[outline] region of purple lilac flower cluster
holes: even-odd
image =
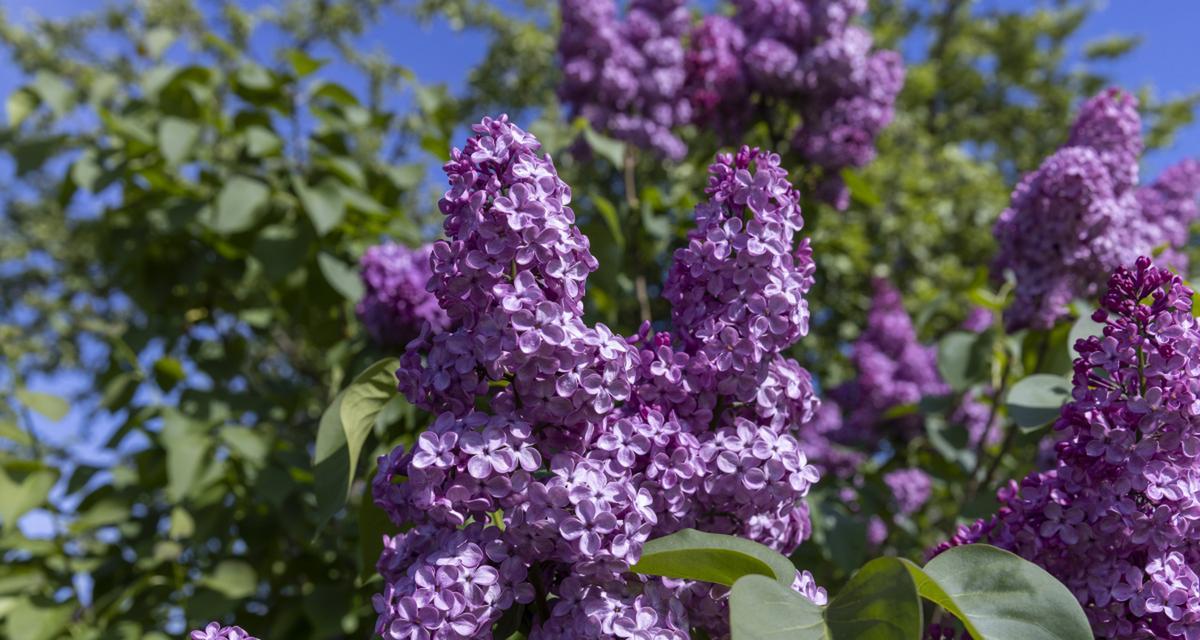
[[[619,19],[615,0],[561,0],[562,29],[558,47],[564,76],[558,91],[561,99],[571,107],[572,114],[585,117],[594,127],[639,147],[650,149],[676,161],[686,155],[686,147],[672,130],[691,119],[691,104],[683,97],[684,73],[684,52],[681,39],[689,23],[689,15],[683,0],[632,0],[624,20]]]
[[[432,244],[415,249],[392,243],[369,247],[360,260],[361,275],[365,292],[356,309],[357,315],[374,341],[385,346],[402,346],[421,332],[421,327],[427,324],[435,331],[443,330],[448,325],[448,318],[433,295],[425,289],[431,277],[430,259]]]
[[[809,373],[780,353],[807,332],[806,294],[814,266],[807,244],[795,238],[803,223],[797,197],[776,155],[745,148],[712,164],[706,202],[665,284],[677,335],[643,329],[630,338],[582,321],[586,277],[599,266],[574,221],[570,191],[534,137],[500,117],[477,124],[464,149],[454,149],[445,169],[451,185],[440,202],[446,238],[432,247],[430,289],[451,322],[444,332],[425,331],[408,345],[397,374],[400,390],[415,404],[438,415],[410,448],[400,447],[380,459],[373,489],[375,501],[405,533],[388,537],[378,566],[387,586],[375,599],[378,632],[385,638],[488,638],[494,623],[517,603],[529,605],[533,638],[687,638],[694,627],[718,639],[729,632],[719,587],[629,575],[647,539],[688,527],[749,537],[787,554],[811,533],[805,496],[819,475],[804,453],[793,426],[811,418],[817,406]],[[826,597],[807,574],[799,574],[796,588],[816,601]]]
[[[994,231],[1000,247],[994,271],[1012,270],[1017,279],[1016,299],[1005,316],[1010,328],[1048,328],[1065,315],[1071,299],[1095,297],[1102,283],[1096,274],[1110,273],[1117,265],[1130,264],[1138,255],[1147,255],[1162,245],[1181,247],[1187,240],[1187,227],[1198,215],[1196,199],[1200,194],[1200,168],[1191,160],[1166,171],[1160,181],[1138,189],[1138,159],[1142,151],[1141,123],[1133,95],[1111,88],[1085,102],[1071,130],[1067,144],[1043,162],[1039,169],[1025,176],[1014,190],[1010,207],[1001,214]],[[1172,252],[1168,263],[1178,268],[1186,266],[1181,256]]]
[[[893,103],[903,83],[904,73],[901,57],[894,51],[872,51],[873,41],[867,31],[849,23],[867,8],[864,0],[736,0],[733,19],[715,15],[706,17],[692,32],[687,60],[687,90],[699,124],[714,126],[729,135],[738,135],[757,113],[770,112],[772,105],[785,105],[802,118],[798,127],[790,133],[793,145],[809,163],[823,167],[826,175],[818,193],[828,201],[844,208],[849,196],[837,172],[844,167],[865,165],[873,158],[875,137],[894,118]]]
[[[892,493],[898,514],[906,516],[916,513],[928,501],[932,494],[932,479],[926,472],[916,468],[907,468],[893,471],[888,473],[883,476],[884,483]]]
[[[258,640],[241,628],[236,626],[224,626],[217,622],[211,622],[202,629],[198,629],[190,632],[188,636],[189,640]]]
[[[1141,257],[1133,270],[1117,268],[1095,319],[1104,324],[1103,334],[1076,342],[1073,401],[1066,405],[1054,426],[1060,437],[1055,468],[1009,484],[997,493],[1002,507],[994,517],[964,528],[935,551],[982,540],[1013,551],[1043,566],[1071,589],[1082,604],[1098,638],[1200,638],[1200,501],[1196,489],[1200,471],[1200,436],[1195,427],[1200,411],[1200,325],[1192,314],[1192,291],[1176,276]]]
[[[830,392],[847,412],[846,427],[848,434],[861,439],[875,438],[874,430],[889,409],[897,406],[918,403],[923,396],[947,394],[950,390],[941,378],[936,366],[936,352],[932,347],[921,344],[898,291],[886,280],[878,279],[874,282],[875,292],[865,328],[852,347],[851,360],[859,376],[854,380]],[[896,420],[902,432],[919,428],[919,416],[904,416]]]

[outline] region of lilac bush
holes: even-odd
[[[796,426],[812,418],[818,407],[809,373],[781,353],[808,332],[806,296],[814,267],[807,242],[795,238],[803,225],[798,196],[775,154],[744,147],[735,154],[720,155],[710,169],[707,202],[696,207],[696,222],[667,277],[663,296],[672,303],[674,332],[652,332],[649,324],[628,338],[582,320],[586,278],[598,266],[570,208],[571,192],[535,138],[503,118],[482,120],[463,149],[454,149],[445,169],[450,185],[439,205],[447,239],[433,244],[430,289],[450,321],[445,331],[426,329],[408,345],[396,378],[408,400],[438,416],[411,448],[399,447],[381,459],[373,487],[375,503],[408,532],[387,537],[378,567],[386,586],[375,598],[378,632],[386,638],[490,638],[492,624],[516,604],[528,605],[532,618],[531,638],[687,638],[694,627],[717,639],[729,633],[722,587],[628,574],[647,539],[689,527],[744,536],[788,554],[811,534],[805,495],[819,476],[797,438]],[[816,602],[825,597],[810,575],[798,573],[795,588]]]
[[[1162,246],[1181,247],[1187,240],[1186,227],[1198,214],[1195,201],[1200,192],[1197,164],[1191,160],[1167,171],[1159,181],[1138,189],[1138,159],[1143,148],[1136,99],[1119,89],[1110,89],[1088,100],[1082,107],[1065,146],[1044,161],[1037,170],[1025,176],[1013,192],[1011,206],[1000,215],[994,230],[1000,249],[993,268],[997,273],[1011,269],[1017,280],[1016,299],[1005,314],[1009,328],[1047,328],[1066,315],[1067,305],[1075,298],[1095,298],[1106,273]],[[1181,269],[1181,257],[1172,252],[1171,265]]]
[[[356,307],[356,313],[374,342],[386,346],[402,346],[421,332],[423,326],[428,324],[435,332],[445,328],[449,320],[434,296],[425,289],[431,275],[429,259],[432,249],[431,245],[413,249],[394,243],[387,243],[368,248],[359,262],[365,294]]]
[[[1193,426],[1200,412],[1200,391],[1196,383],[1200,358],[1200,327],[1192,313],[1192,292],[1179,277],[1141,257],[1132,270],[1121,267],[1113,273],[1095,320],[1104,324],[1103,334],[1076,342],[1072,399],[1054,425],[1059,437],[1054,468],[1011,483],[999,491],[1000,511],[993,517],[964,528],[935,551],[970,542],[985,541],[1013,551],[1042,566],[1070,588],[1083,606],[1098,638],[1200,638],[1200,547],[1197,543],[1200,509],[1196,496],[1196,462],[1200,453],[1200,440]]]

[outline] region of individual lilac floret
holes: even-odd
[[[426,290],[431,274],[429,258],[432,250],[431,244],[413,250],[401,244],[388,243],[368,248],[360,260],[360,267],[365,294],[356,307],[357,315],[374,341],[385,346],[402,346],[420,333],[427,323],[432,331],[442,331],[448,324],[448,319],[434,295]]]
[[[689,22],[688,12],[682,0],[633,0],[623,21],[618,18],[616,4],[611,0],[561,0],[560,7],[563,22],[558,48],[564,75],[558,94],[575,115],[584,116],[596,129],[637,146],[655,151],[676,161],[685,155],[686,147],[672,130],[691,119],[691,105],[684,99],[682,90],[685,81],[684,56],[681,37]]]
[[[1101,277],[1121,264],[1130,264],[1136,257],[1165,249],[1164,263],[1177,268],[1186,267],[1186,258],[1176,250],[1186,244],[1188,224],[1195,219],[1199,169],[1190,160],[1167,171],[1159,181],[1136,190],[1137,162],[1143,147],[1135,98],[1119,90],[1113,88],[1085,102],[1071,132],[1068,143],[1022,179],[1013,193],[1010,207],[1003,212],[993,229],[1000,248],[992,270],[998,275],[1010,269],[1017,280],[1015,299],[1004,316],[1009,328],[1048,329],[1067,314],[1068,304],[1075,298],[1094,298],[1102,284]]]
[[[932,494],[932,482],[930,476],[922,470],[914,468],[909,468],[889,472],[883,476],[883,481],[891,491],[896,505],[898,514],[907,516],[916,513],[928,501]]]
[[[224,626],[217,622],[211,622],[202,629],[198,629],[190,632],[188,636],[189,640],[258,640],[241,628],[236,626]]]
[[[1200,412],[1197,378],[1200,368],[1200,327],[1192,314],[1192,292],[1177,275],[1155,267],[1143,256],[1132,270],[1117,268],[1095,319],[1104,324],[1103,335],[1077,341],[1072,397],[1054,426],[1059,435],[1055,468],[1009,484],[997,493],[1002,507],[993,518],[960,530],[951,541],[938,547],[935,553],[955,545],[981,541],[1008,549],[1039,564],[1065,584],[1080,601],[1098,638],[1193,638],[1200,634],[1200,535],[1200,502],[1196,489],[1200,439],[1196,426]]]

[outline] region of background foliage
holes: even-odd
[[[357,373],[387,354],[370,345],[352,315],[361,288],[354,264],[364,248],[386,237],[413,244],[436,235],[437,167],[467,123],[503,110],[529,125],[554,155],[602,269],[589,280],[590,315],[630,334],[642,320],[668,317],[659,287],[671,251],[683,237],[717,141],[704,131],[687,131],[690,155],[679,164],[661,163],[565,119],[555,97],[555,3],[498,5],[482,0],[292,0],[276,10],[160,0],[125,4],[67,20],[18,23],[0,15],[0,43],[30,82],[8,98],[0,149],[13,168],[0,193],[0,528],[0,627],[12,638],[155,638],[229,613],[264,637],[364,637],[371,628],[370,583],[384,518],[362,497],[377,449],[403,440],[424,418],[398,401],[388,403],[357,442],[316,439],[322,412]],[[1064,2],[1025,12],[984,11],[963,0],[876,3],[868,18],[881,46],[899,47],[919,34],[928,46],[904,47],[909,78],[873,165],[847,177],[854,201],[844,213],[806,199],[805,214],[818,266],[813,333],[793,353],[828,388],[851,377],[845,347],[860,332],[876,275],[899,285],[924,337],[931,341],[958,326],[972,304],[1004,304],[985,274],[993,246],[991,227],[1017,178],[1060,144],[1077,103],[1107,83],[1089,64],[1068,65],[1065,47],[1088,14],[1088,4]],[[972,482],[978,468],[957,450],[921,437],[873,458],[864,470],[863,510],[854,514],[837,505],[836,486],[823,486],[813,495],[817,539],[796,558],[832,588],[879,550],[915,558],[959,521],[988,512],[991,491]],[[356,38],[384,13],[414,20],[440,20],[488,35],[489,50],[458,92],[422,82],[397,61],[361,53]],[[976,347],[995,357],[962,380],[955,391],[996,384],[1001,375],[1064,372],[1068,326],[1053,335],[981,336]],[[865,544],[866,519],[889,508],[878,477],[886,469],[917,464],[935,475],[935,501],[874,551]],[[32,414],[59,421],[69,409],[85,428],[113,427],[102,447],[85,450],[36,437]],[[1149,147],[1162,147],[1191,116],[1195,98],[1159,104],[1144,94]],[[1012,452],[983,484],[1032,468],[1039,434],[1014,437]],[[1112,38],[1087,47],[1090,61],[1123,56],[1137,39]],[[752,131],[749,144],[772,145],[766,125]],[[803,166],[784,160],[804,187]],[[580,136],[591,143],[592,153],[575,153]],[[34,392],[65,380],[63,393]]]

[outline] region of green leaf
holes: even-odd
[[[253,567],[249,564],[240,560],[223,560],[216,567],[212,573],[204,577],[201,584],[233,600],[239,600],[253,595],[256,589],[257,575]]]
[[[313,83],[311,99],[325,98],[335,103],[345,106],[357,106],[359,103],[354,94],[341,85],[327,81],[318,81]]]
[[[1057,418],[1063,404],[1071,399],[1072,382],[1063,376],[1052,374],[1034,374],[1019,381],[1011,388],[1006,397],[1006,405],[1009,415],[1018,426],[1024,430],[1030,430],[1038,428]]]
[[[22,598],[7,616],[4,637],[25,640],[47,640],[63,637],[63,632],[70,621],[75,609],[73,605],[69,603],[59,605],[46,602],[36,602],[30,598]]]
[[[923,613],[917,588],[905,565],[896,558],[880,558],[872,561],[856,572],[840,593],[825,607],[818,606],[787,586],[762,576],[748,575],[734,583],[730,596],[732,640],[917,640],[923,632]]]
[[[730,620],[732,640],[820,640],[828,638],[821,608],[790,588],[773,579],[759,575],[747,575],[734,583],[730,595]]]
[[[185,375],[182,363],[178,359],[168,356],[157,359],[153,366],[153,370],[156,382],[165,391],[169,391],[175,387],[178,383],[184,379]]]
[[[144,43],[146,53],[149,58],[156,60],[160,58],[175,40],[177,36],[176,32],[172,28],[159,26],[151,29],[146,32]]]
[[[362,447],[367,438],[373,430],[376,418],[384,406],[397,392],[397,383],[395,373],[401,364],[397,358],[386,358],[373,364],[360,374],[343,393],[340,409],[340,421],[344,432],[349,460],[347,486],[353,481]]]
[[[365,495],[360,505],[358,521],[359,533],[359,573],[360,579],[369,579],[376,571],[376,565],[383,550],[383,534],[396,533],[396,528],[383,510],[376,506],[369,495]]]
[[[28,446],[32,445],[32,440],[28,434],[11,421],[0,419],[0,438],[4,438],[19,445]]]
[[[326,522],[345,505],[349,488],[349,456],[345,433],[340,418],[341,406],[345,391],[337,395],[332,403],[324,412],[319,423],[314,455],[314,484],[318,508],[318,522],[322,525]]]
[[[345,202],[337,182],[330,178],[323,179],[316,187],[310,187],[300,176],[293,176],[293,186],[304,210],[311,221],[319,236],[323,236],[339,224],[345,216]]]
[[[588,146],[598,155],[607,160],[615,167],[619,169],[623,168],[626,148],[624,143],[612,138],[603,135],[597,132],[589,125],[582,130]]]
[[[861,174],[850,169],[843,169],[841,172],[842,179],[849,191],[852,199],[868,207],[875,207],[881,203],[881,199],[871,186],[867,180],[863,178]]]
[[[40,99],[34,92],[27,88],[20,88],[7,98],[5,108],[9,128],[17,128],[31,114],[35,111],[40,103]]]
[[[187,158],[195,146],[199,136],[200,128],[196,123],[178,117],[166,116],[159,122],[157,133],[159,149],[167,163],[171,165],[177,165]]]
[[[73,91],[69,84],[58,75],[45,71],[38,71],[30,88],[41,98],[43,103],[49,106],[60,117],[66,114],[71,108],[73,104]]]
[[[649,541],[645,544],[640,560],[631,567],[632,571],[644,574],[703,581],[730,586],[744,576],[752,575],[766,576],[789,588],[795,577],[795,568],[791,561],[764,545],[735,536],[702,532],[692,529],[685,529],[676,533]]]
[[[195,525],[194,520],[190,513],[182,507],[176,506],[171,511],[168,533],[168,537],[172,540],[180,540],[188,538],[192,536],[195,530]]]
[[[856,573],[824,610],[824,618],[831,639],[882,640],[913,640],[921,637],[923,632],[923,613],[917,588],[905,565],[897,558],[878,558],[866,564]]]
[[[252,227],[267,204],[270,192],[267,186],[258,180],[242,176],[233,176],[222,188],[217,197],[215,209],[206,224],[217,233],[230,234],[244,231]]]
[[[138,387],[139,379],[138,374],[131,372],[125,372],[115,376],[106,383],[101,398],[101,403],[103,407],[111,411],[117,410],[127,405],[133,397]]]
[[[61,397],[45,393],[30,391],[24,388],[16,390],[16,397],[23,405],[54,422],[62,420],[69,411],[69,404]]]
[[[160,437],[167,454],[166,459],[168,481],[166,491],[168,499],[176,504],[193,494],[205,462],[208,458],[208,452],[211,442],[202,424],[192,420],[174,410],[168,410],[164,415]]]
[[[282,148],[282,142],[274,132],[262,125],[250,125],[242,134],[247,154],[259,158],[276,155]]]
[[[327,64],[327,60],[313,58],[303,51],[295,49],[292,49],[285,52],[284,54],[298,77],[303,77],[308,76]]]
[[[353,303],[357,303],[365,293],[364,286],[358,273],[352,268],[328,253],[322,252],[317,256],[318,267],[329,285]]]
[[[618,248],[623,250],[625,246],[626,240],[617,211],[611,201],[604,197],[598,195],[593,198],[598,212],[606,224]]]
[[[237,457],[256,466],[261,466],[269,452],[269,445],[264,435],[256,429],[230,425],[220,428],[219,435],[222,442],[226,444]]]
[[[0,525],[5,529],[12,529],[19,518],[33,509],[45,504],[51,490],[58,479],[58,472],[50,470],[39,470],[28,474],[19,482],[12,479],[4,469],[0,467]]]
[[[988,545],[975,544],[953,548],[937,556],[922,569],[910,562],[904,561],[922,596],[940,606],[960,620],[975,640],[1090,640],[1093,636],[1083,609],[1068,589],[1043,569],[1011,553]]]
[[[944,336],[938,343],[937,366],[942,377],[955,391],[962,391],[981,379],[986,373],[991,346],[989,333],[980,334],[964,331],[953,331]]]

